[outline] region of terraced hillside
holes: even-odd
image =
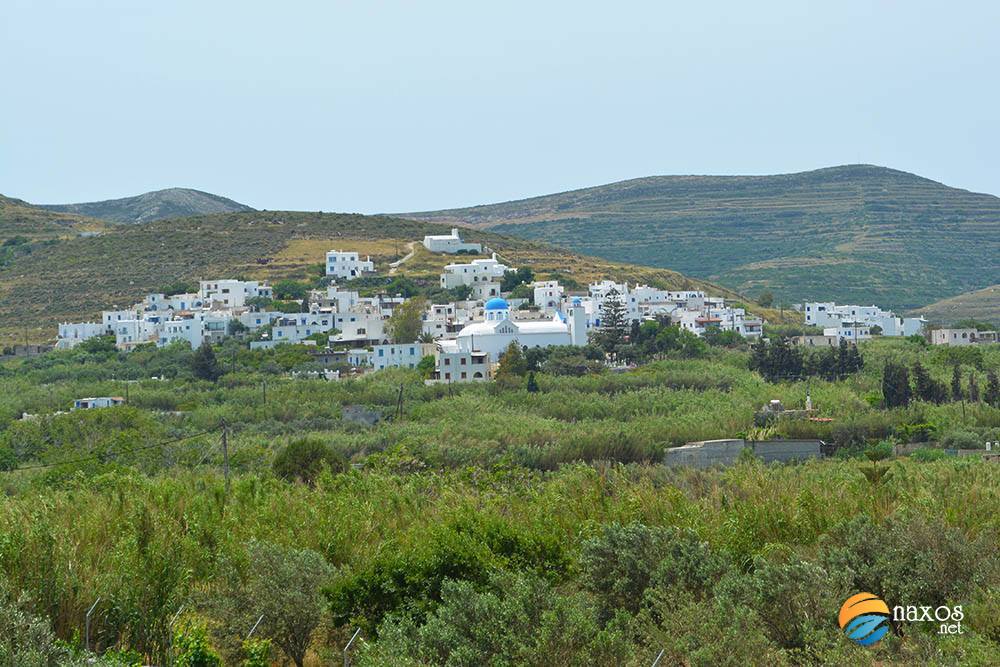
[[[939,323],[952,323],[965,319],[973,319],[978,321],[991,323],[995,326],[1000,326],[1000,285],[993,285],[987,288],[963,294],[936,302],[916,310],[915,314],[925,316],[930,322]]]
[[[145,193],[137,196],[94,202],[70,204],[37,205],[41,209],[86,216],[123,224],[145,223],[163,219],[189,216],[253,210],[249,207],[227,198],[197,190],[185,188],[172,188]]]
[[[752,294],[771,289],[780,300],[792,302],[808,298],[871,303],[906,309],[1000,282],[1000,198],[957,189],[905,172],[869,165],[850,165],[794,174],[770,176],[657,176],[494,205],[403,215],[412,219],[466,225],[549,242],[613,260],[666,267]]]
[[[241,276],[275,279],[315,276],[329,249],[349,249],[372,255],[380,274],[388,273],[388,263],[407,253],[407,243],[445,230],[434,224],[384,217],[294,212],[253,211],[168,220],[141,225],[116,226],[99,236],[66,240],[18,258],[0,271],[0,338],[43,340],[53,339],[58,322],[92,319],[103,309],[131,304],[145,294],[176,282],[223,276]],[[506,237],[489,232],[471,231],[468,237],[484,243],[512,265],[532,267],[538,277],[557,276],[577,281],[585,290],[587,282],[603,278],[645,282],[666,288],[703,289],[713,294],[739,298],[735,292],[667,270],[626,265],[579,255],[535,241]],[[442,266],[456,257],[430,254],[418,245],[414,257],[401,267],[398,274],[435,282]],[[778,313],[761,309],[765,316],[777,320]]]

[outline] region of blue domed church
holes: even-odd
[[[443,352],[486,352],[494,363],[513,340],[523,347],[546,347],[558,345],[585,345],[587,341],[587,317],[583,308],[577,304],[570,308],[568,314],[556,313],[550,321],[516,321],[511,318],[510,306],[505,299],[497,297],[488,300],[484,307],[484,320],[467,325],[457,335],[456,339],[439,342]]]

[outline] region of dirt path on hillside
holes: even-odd
[[[415,245],[419,242],[415,241],[412,241],[406,244],[409,253],[397,261],[390,263],[390,269],[387,275],[395,275],[399,267],[411,259],[415,253]]]

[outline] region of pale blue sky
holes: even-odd
[[[94,200],[183,185],[221,194],[260,208],[368,212],[432,209],[505,200],[654,174],[782,173],[863,161],[899,168],[969,189],[1000,194],[998,117],[1000,57],[1000,3],[992,2],[553,2],[375,2],[49,1],[5,0],[0,11],[0,192],[41,204]]]

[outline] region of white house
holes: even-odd
[[[564,288],[556,281],[537,281],[532,284],[533,290],[533,303],[537,306],[544,312],[555,312],[561,308],[564,295]]]
[[[492,365],[488,352],[459,350],[439,346],[437,353],[436,366],[430,383],[480,382],[489,380],[492,375]]]
[[[286,316],[285,314],[277,311],[250,311],[239,314],[238,320],[251,331],[272,324],[273,322]]]
[[[500,284],[506,271],[512,270],[497,260],[495,253],[491,258],[475,259],[468,263],[455,263],[446,265],[440,278],[440,284],[443,289],[450,289],[464,285],[472,287],[472,296],[477,299],[486,299],[500,295]]]
[[[331,343],[344,344],[366,344],[370,342],[380,343],[388,339],[385,330],[386,318],[378,312],[366,311],[362,310],[335,314],[334,327],[339,331],[328,339]]]
[[[138,309],[129,309],[125,310],[102,311],[102,322],[104,326],[109,332],[112,331],[116,323],[124,321],[135,320],[139,318],[139,314]]]
[[[301,313],[287,314],[274,322],[271,331],[271,340],[277,343],[298,343],[315,334],[328,332],[335,326],[333,313],[313,312]]]
[[[557,312],[550,321],[515,321],[511,319],[510,308],[507,300],[497,297],[488,301],[484,307],[485,320],[467,325],[458,334],[455,340],[439,341],[440,350],[447,352],[486,352],[491,361],[496,361],[513,340],[523,347],[544,347],[566,345],[587,345],[587,328],[586,313],[582,307],[571,307],[567,316]]]
[[[95,322],[84,322],[80,323],[63,323],[58,326],[56,349],[71,349],[80,343],[91,338],[97,337],[108,333],[108,329],[103,323]]]
[[[256,297],[271,298],[273,294],[271,287],[265,283],[261,283],[257,281],[244,281],[232,279],[222,280],[204,280],[199,282],[199,298],[208,304],[219,304],[223,307],[230,308],[244,307],[247,300]]]
[[[113,324],[111,328],[116,338],[116,346],[120,349],[131,349],[138,345],[157,341],[158,327],[157,323],[143,319],[119,320]]]
[[[881,336],[906,336],[919,334],[926,323],[924,318],[905,318],[897,317],[890,311],[885,311],[876,306],[837,305],[833,302],[808,302],[803,305],[805,324],[825,328],[842,328],[845,323],[865,325],[869,328],[877,326],[881,329]]]
[[[478,243],[466,243],[462,241],[457,228],[452,228],[450,234],[446,235],[426,235],[423,240],[423,244],[426,249],[432,252],[439,253],[449,253],[453,254],[461,251],[465,251],[479,254],[482,250],[482,246]]]
[[[142,309],[147,312],[154,311],[177,310],[190,310],[203,308],[205,304],[201,296],[197,293],[186,293],[170,295],[168,296],[161,293],[153,293],[147,295],[142,302]]]
[[[185,341],[193,348],[200,347],[204,339],[204,325],[202,320],[193,316],[167,320],[162,323],[159,329],[159,336],[157,344],[160,348],[178,341]]]
[[[122,397],[88,397],[74,400],[73,410],[82,409],[91,409],[111,407],[125,404],[125,399]]]
[[[375,271],[374,265],[369,256],[365,260],[361,260],[358,252],[348,251],[331,250],[326,253],[326,275],[349,279],[359,277],[366,273],[371,273]]]
[[[435,354],[436,348],[434,344],[415,343],[405,344],[383,344],[373,346],[370,351],[370,359],[369,363],[374,370],[382,370],[388,368],[415,368],[425,356],[431,356]]]
[[[825,327],[823,330],[823,335],[829,337],[836,337],[838,345],[841,339],[845,339],[849,342],[853,343],[857,343],[865,340],[869,340],[872,336],[869,325],[863,324],[856,322],[845,321],[839,326]]]

